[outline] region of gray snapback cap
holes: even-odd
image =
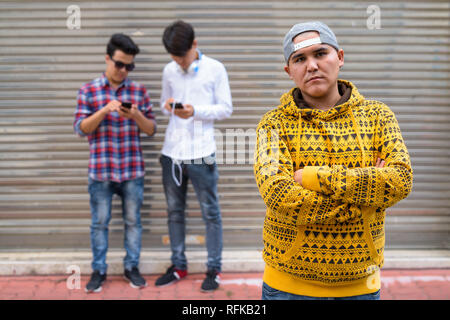
[[[293,26],[290,30],[285,36],[283,46],[284,52],[284,56],[287,64],[289,59],[293,52],[297,51],[299,48],[294,45],[293,40],[296,36],[302,33],[309,31],[314,31],[319,32],[320,42],[310,42],[311,44],[306,43],[305,46],[310,45],[317,43],[324,43],[330,45],[339,50],[339,46],[335,35],[331,29],[325,24],[321,22],[317,21],[312,21],[310,22],[300,23]]]

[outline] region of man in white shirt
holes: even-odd
[[[187,183],[191,181],[200,204],[203,219],[206,225],[207,269],[206,277],[201,286],[202,291],[211,291],[218,288],[221,269],[222,241],[222,224],[217,189],[218,173],[215,157],[216,146],[214,136],[214,120],[224,120],[232,115],[232,104],[227,72],[222,63],[202,54],[198,49],[194,31],[191,25],[182,21],[176,21],[165,29],[163,36],[163,43],[173,61],[166,65],[163,72],[161,102],[162,112],[170,117],[160,160],[162,166],[164,190],[168,207],[168,222],[170,242],[172,254],[171,259],[172,264],[164,275],[156,280],[156,286],[164,286],[179,280],[187,275],[187,260],[185,254],[185,210]]]

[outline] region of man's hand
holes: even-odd
[[[174,114],[179,117],[185,119],[187,119],[193,116],[194,112],[194,109],[192,105],[188,104],[183,104],[183,109],[176,109],[174,110]]]
[[[294,172],[294,180],[301,185],[302,185],[302,175],[303,169],[300,169]],[[377,158],[377,159],[375,167],[378,168],[383,168],[385,164],[385,161],[380,158]]]
[[[140,129],[148,135],[151,136],[155,133],[156,125],[155,120],[146,118],[144,114],[139,110],[137,105],[132,103],[132,107],[129,109],[122,106],[119,108],[118,112],[120,116],[125,118],[128,119],[134,120]]]
[[[138,115],[139,112],[140,114],[140,110],[138,109],[136,104],[132,104],[132,108],[128,109],[120,105],[119,109],[117,110],[120,116],[128,119],[132,119],[135,120]]]
[[[378,168],[383,168],[385,164],[385,161],[380,158],[377,158],[376,164],[375,167]]]
[[[194,109],[192,105],[188,104],[183,104],[183,109],[177,109],[173,110],[174,115],[184,119],[187,119],[193,116],[194,112]],[[172,103],[174,103],[176,99],[172,98],[168,98],[165,103],[164,108],[171,113],[172,113]]]
[[[121,102],[117,100],[112,100],[103,108],[99,110],[102,111],[105,116],[110,113],[115,111],[119,111],[120,110]]]
[[[301,185],[302,185],[302,175],[303,169],[298,169],[300,170],[295,171],[294,176],[294,180]]]
[[[172,103],[176,102],[175,101],[175,99],[174,98],[170,98],[168,99],[167,99],[165,103],[164,108],[171,113],[172,111]]]
[[[112,100],[106,105],[102,108],[97,111],[93,114],[86,118],[80,123],[80,130],[86,134],[90,134],[96,130],[100,124],[108,114],[115,111],[119,111],[120,109],[121,102],[116,100]]]

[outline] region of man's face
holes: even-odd
[[[335,90],[340,67],[344,64],[344,53],[342,49],[336,51],[334,47],[326,44],[316,44],[300,49],[294,52],[289,59],[289,62],[285,69],[289,76],[295,83],[297,87],[301,90],[302,94],[317,99],[325,97]],[[318,32],[312,31],[300,34],[294,38],[294,44],[319,36]]]
[[[123,82],[126,78],[128,76],[128,72],[124,66],[119,69],[116,65],[116,62],[120,62],[125,65],[130,64],[134,62],[134,56],[127,54],[120,50],[115,50],[114,54],[111,58],[108,54],[105,58],[106,64],[106,73],[107,77],[113,81],[114,83],[119,84]]]
[[[191,49],[188,50],[185,55],[183,57],[171,55],[171,57],[183,70],[187,70],[194,60],[197,59],[197,41],[195,40],[194,39]]]

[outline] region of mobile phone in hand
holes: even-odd
[[[173,108],[178,109],[183,109],[183,107],[182,103],[177,102],[175,103],[170,104],[172,105],[172,110]]]
[[[122,101],[121,106],[128,109],[131,109],[132,105],[132,103],[128,102],[123,102]]]

